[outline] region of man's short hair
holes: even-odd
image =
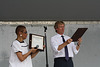
[[[66,24],[62,21],[56,21],[54,27],[56,32],[57,32],[56,29],[56,27],[57,29],[59,24],[64,24],[64,25]]]

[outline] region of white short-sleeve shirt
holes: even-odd
[[[15,40],[12,45],[11,48],[11,54],[9,60],[9,67],[32,67],[32,63],[31,56],[30,54],[25,60],[21,62],[18,58],[16,54],[16,52],[20,52],[19,51],[23,53],[21,54],[26,54],[28,51],[29,50],[28,47],[27,43],[24,41],[24,43],[20,43],[19,41]]]

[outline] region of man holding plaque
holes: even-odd
[[[54,67],[74,67],[72,59],[74,57],[74,53],[77,54],[79,52],[80,44],[82,41],[82,39],[80,38],[78,39],[77,44],[78,45],[73,44],[75,43],[71,41],[74,41],[68,36],[64,35],[64,29],[65,25],[63,21],[57,21],[54,26],[55,30],[57,34],[58,35],[56,35],[52,37],[51,38],[51,47],[53,51],[54,61]]]
[[[28,44],[24,41],[27,37],[27,31],[25,26],[19,25],[18,27],[17,25],[15,32],[17,36],[16,40],[14,40],[11,46],[11,54],[9,60],[9,67],[32,67],[32,60],[31,59],[37,55],[39,51],[38,50],[33,48],[29,50]]]

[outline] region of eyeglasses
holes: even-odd
[[[26,32],[22,32],[26,34],[27,34],[27,30]]]

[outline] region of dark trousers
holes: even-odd
[[[70,59],[68,61],[64,59],[66,58],[62,57],[60,58],[55,58],[54,61],[54,67],[74,67],[73,63],[72,58],[68,58]]]

